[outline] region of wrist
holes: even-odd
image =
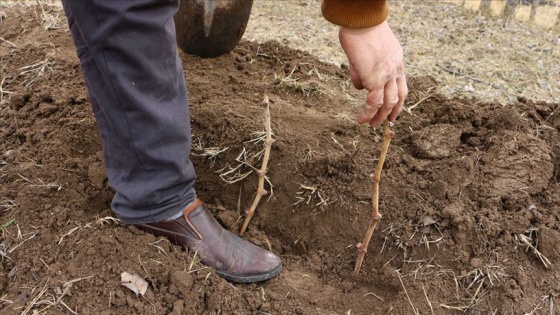
[[[361,28],[354,28],[350,27],[340,26],[339,31],[340,32],[350,35],[361,35],[373,32],[377,30],[388,26],[387,21],[383,21],[382,23],[374,26]]]
[[[321,8],[324,17],[329,21],[336,25],[355,28],[359,28],[368,27],[380,24],[387,19],[388,13],[388,0],[323,0]]]

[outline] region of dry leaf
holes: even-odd
[[[424,216],[422,220],[423,227],[424,226],[429,226],[438,223],[430,216]]]
[[[122,274],[121,272],[121,284],[131,290],[138,296],[138,294],[144,296],[148,286],[148,283],[141,277],[137,274],[131,274],[127,272],[123,272]]]

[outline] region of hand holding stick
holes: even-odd
[[[376,168],[375,173],[370,176],[373,180],[372,189],[372,218],[363,242],[357,244],[358,251],[358,255],[354,271],[355,277],[359,274],[361,267],[369,242],[378,223],[381,217],[379,210],[379,189],[380,177],[383,166],[390,142],[395,133],[390,128],[392,123],[387,120],[386,119],[384,129],[384,138],[380,155]]]

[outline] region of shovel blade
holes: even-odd
[[[200,56],[206,58],[211,58],[230,52],[238,43],[242,37],[248,22],[253,2],[253,0],[182,0],[178,11],[174,18],[175,22],[177,41],[178,46],[186,53]]]

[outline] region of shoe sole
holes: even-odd
[[[266,281],[279,275],[282,269],[281,263],[277,268],[269,272],[263,274],[250,276],[238,276],[230,274],[217,270],[216,269],[216,273],[221,277],[228,281],[238,283],[256,283]]]

